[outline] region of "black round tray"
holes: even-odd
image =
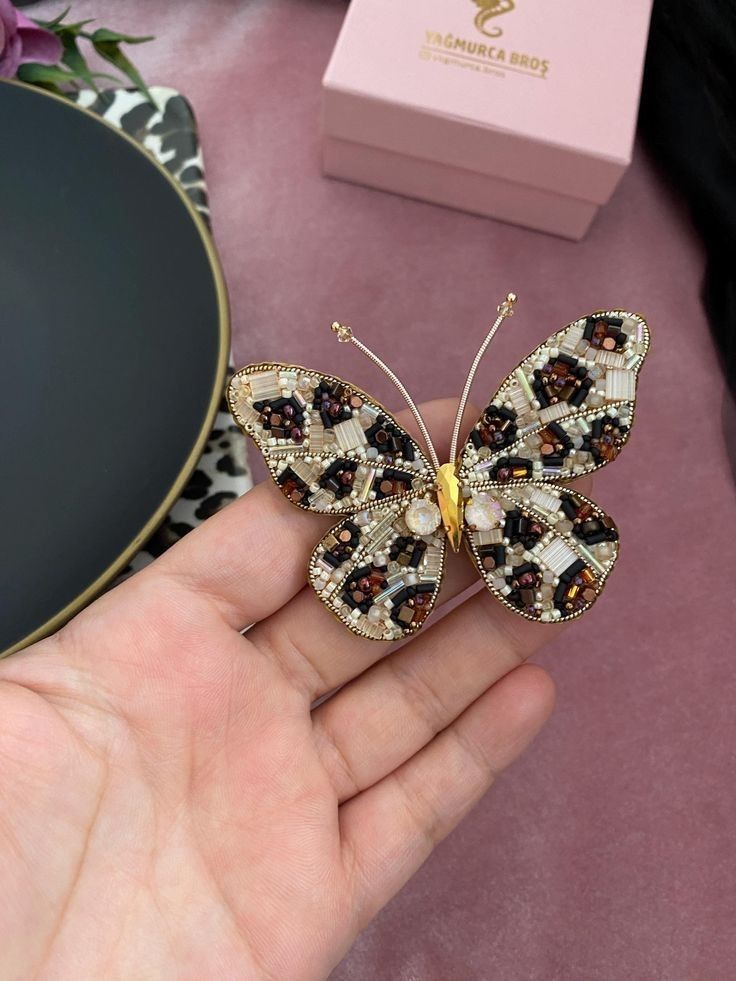
[[[227,303],[220,268],[207,229],[169,173],[132,139],[64,99],[16,83],[0,82],[0,214],[3,228],[0,261],[0,544],[0,653],[8,653],[53,630],[102,589],[150,535],[174,502],[202,451],[215,414],[224,381],[229,338]]]

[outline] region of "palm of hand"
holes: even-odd
[[[302,585],[307,554],[318,537],[319,520],[289,507],[270,486],[258,487],[143,572],[108,594],[58,634],[0,665],[0,853],[4,934],[0,976],[191,977],[314,979],[325,977],[361,929],[532,737],[552,707],[552,688],[544,671],[519,664],[550,631],[514,618],[486,594],[477,594],[388,659],[380,645],[347,634]],[[450,570],[448,591],[457,595],[474,580],[471,567]],[[449,406],[435,403],[426,414],[440,424],[449,417]],[[339,693],[313,710],[314,700],[341,686]],[[255,623],[244,638],[238,628]]]

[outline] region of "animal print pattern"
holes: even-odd
[[[211,223],[202,151],[198,139],[195,117],[189,103],[174,89],[154,85],[150,90],[156,102],[154,107],[139,91],[122,89],[105,90],[98,94],[91,90],[82,90],[75,95],[77,103],[99,115],[137,140],[165,167],[180,184],[209,228]],[[202,456],[181,495],[157,530],[114,581],[110,588],[147,565],[187,533],[247,491],[253,484],[248,466],[245,438],[233,421],[223,397],[211,432]],[[229,363],[228,378],[233,372],[231,356]]]
[[[178,181],[207,224],[210,225],[210,214],[202,153],[197,134],[196,121],[190,105],[176,90],[162,86],[154,86],[150,90],[158,106],[153,106],[138,90],[112,89],[96,93],[89,89],[78,92],[75,97],[78,104],[96,113],[141,143]]]

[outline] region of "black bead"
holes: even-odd
[[[599,531],[584,535],[584,541],[589,545],[595,545],[608,540],[608,534],[604,531]]]
[[[582,386],[574,392],[567,402],[574,407],[579,407],[583,404],[588,393],[588,387]]]

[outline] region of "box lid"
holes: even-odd
[[[352,0],[324,79],[323,128],[328,135],[503,178],[598,203],[606,201],[631,158],[650,12],[652,0],[557,0],[437,0]]]

